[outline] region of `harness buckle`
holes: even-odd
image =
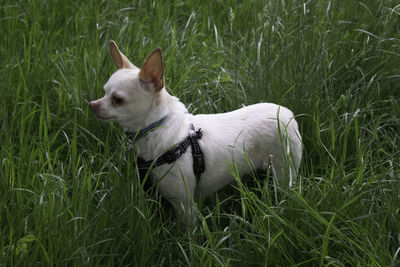
[[[192,152],[193,162],[193,169],[196,175],[201,173],[204,172],[205,168],[204,154],[200,151],[199,153]]]
[[[199,177],[201,173],[203,173],[205,169],[205,166],[204,155],[197,140],[197,139],[201,139],[203,133],[201,128],[199,128],[196,132],[195,130],[195,135],[191,137],[190,136],[190,140],[192,148],[193,168],[194,174],[195,172],[196,177]]]

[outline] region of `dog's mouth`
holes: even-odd
[[[102,120],[106,121],[111,120],[115,117],[113,116],[107,116],[101,113],[104,113],[102,112],[97,111],[99,110],[94,110],[92,109],[93,114],[99,119]]]
[[[108,116],[110,117],[103,116],[96,114],[95,114],[97,118],[101,120],[108,121],[113,119],[113,116]]]

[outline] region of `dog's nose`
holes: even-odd
[[[89,104],[90,109],[93,111],[97,110],[99,105],[98,106],[98,102],[96,101],[91,101]]]

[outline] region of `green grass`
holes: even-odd
[[[398,266],[400,262],[400,41],[400,2],[392,0],[284,1],[87,1],[5,1],[0,4],[0,266],[40,265],[57,266],[116,266],[120,265],[157,266]],[[304,142],[304,154],[297,188],[273,191],[268,180],[243,186],[234,194],[228,188],[199,204],[200,223],[196,233],[180,232],[173,208],[157,195],[148,195],[140,188],[133,165],[134,157],[123,145],[124,135],[120,126],[99,122],[89,111],[87,102],[102,95],[102,87],[115,68],[108,53],[109,39],[114,39],[125,54],[137,65],[141,65],[147,54],[155,47],[163,48],[166,85],[169,92],[179,97],[193,113],[223,112],[262,101],[279,103],[290,108],[297,116]]]

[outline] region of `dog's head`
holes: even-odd
[[[113,60],[118,69],[109,79],[104,86],[105,95],[101,98],[97,100],[91,101],[89,105],[91,109],[97,117],[103,120],[117,122],[127,128],[131,127],[136,123],[140,122],[149,111],[154,101],[154,97],[164,88],[162,53],[160,48],[153,50],[146,59],[141,69],[132,64],[125,55],[120,52],[114,41],[110,41],[110,53]]]

